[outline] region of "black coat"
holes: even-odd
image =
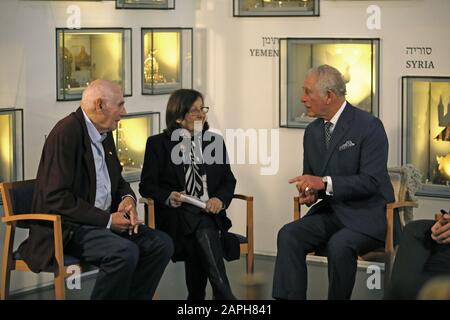
[[[144,197],[151,197],[155,202],[155,220],[156,228],[168,233],[174,241],[175,247],[174,261],[180,261],[185,259],[186,236],[194,232],[199,224],[202,214],[209,214],[203,212],[198,208],[185,204],[178,208],[172,208],[166,205],[166,201],[172,191],[185,191],[185,176],[183,163],[174,164],[171,159],[172,150],[180,142],[171,140],[166,132],[148,138],[146,147],[145,158],[139,188],[140,194]],[[220,163],[203,164],[207,178],[208,198],[218,197],[227,208],[232,200],[236,184],[236,180],[227,161],[227,154],[223,140],[221,136],[207,132],[212,135],[211,141],[203,140],[202,145],[203,152],[211,143],[223,149]],[[232,225],[230,220],[226,217],[226,213],[224,209],[218,214],[212,216],[220,230],[227,231]]]
[[[106,228],[110,218],[110,213],[95,207],[96,187],[96,178],[95,165],[89,136],[82,110],[78,108],[77,110],[58,122],[49,135],[45,142],[37,174],[32,207],[34,213],[53,213],[61,215],[63,228],[62,233],[64,246],[69,241],[74,229],[81,225],[92,225]],[[32,271],[39,272],[55,266],[54,256],[53,231],[51,223],[36,223],[31,225],[29,237],[20,245],[19,252]],[[111,212],[116,212],[123,196],[128,194],[135,196],[129,185],[121,176],[122,168],[117,156],[112,134],[108,133],[107,137],[103,142],[107,166],[110,178],[112,199]]]

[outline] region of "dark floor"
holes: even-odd
[[[271,299],[272,282],[274,262],[275,257],[259,255],[255,255],[255,272],[252,276],[247,277],[246,270],[246,256],[242,255],[241,259],[231,262],[226,262],[227,273],[234,293],[238,299],[266,300]],[[156,293],[156,299],[161,300],[185,300],[187,296],[184,273],[184,263],[181,262],[175,263],[170,262],[162,278]],[[66,289],[66,299],[75,300],[85,300],[90,299],[90,294],[95,282],[95,274],[82,278],[81,283],[81,289],[77,290],[70,290]],[[53,287],[49,286],[44,288],[37,289],[30,292],[14,295],[10,297],[11,299],[28,300],[39,300],[54,299],[54,294]],[[211,299],[211,289],[208,284],[207,293],[207,299]]]

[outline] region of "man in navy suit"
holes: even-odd
[[[328,258],[329,290],[328,299],[349,299],[353,289],[357,267],[357,256],[383,246],[386,232],[385,208],[387,203],[394,201],[394,195],[387,169],[388,141],[382,122],[370,114],[352,106],[345,99],[346,89],[345,84],[339,71],[329,65],[321,65],[308,71],[304,81],[302,101],[306,107],[309,116],[318,118],[305,128],[304,143],[303,175],[291,179],[289,183],[295,183],[300,195],[300,204],[313,205],[305,217],[285,225],[279,232],[277,242],[278,250],[274,274],[273,297],[281,299],[306,299],[307,277],[306,254],[313,251],[324,250]]]

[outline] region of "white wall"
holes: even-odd
[[[196,27],[204,30],[204,62],[207,66],[206,78],[201,89],[206,93],[214,108],[209,116],[212,125],[223,130],[227,128],[278,128],[278,59],[269,57],[250,57],[250,48],[277,48],[262,45],[262,37],[348,37],[381,38],[381,60],[380,116],[386,128],[390,143],[389,166],[400,165],[401,147],[401,75],[433,75],[450,76],[450,45],[448,41],[450,0],[372,1],[320,1],[320,17],[284,18],[236,18],[232,16],[232,0],[203,0],[196,15]],[[280,168],[277,176],[260,176],[258,165],[234,165],[233,169],[238,179],[237,191],[255,196],[255,248],[257,252],[276,254],[276,232],[286,223],[292,220],[293,203],[292,198],[295,194],[295,188],[287,183],[288,179],[301,173],[303,153],[302,149],[303,129],[280,129]],[[436,70],[407,70],[405,49],[410,46],[424,46],[433,48],[432,59],[436,65]],[[420,199],[420,207],[416,212],[417,217],[430,217],[441,208],[448,208],[448,200]],[[368,30],[366,23],[368,16],[366,9],[371,3],[381,7],[381,30]],[[239,213],[234,209],[231,214],[235,220]],[[237,229],[243,231],[241,224]]]
[[[206,94],[207,104],[213,106],[208,118],[212,127],[222,130],[235,128],[278,129],[278,58],[250,57],[249,49],[262,48],[262,37],[381,37],[381,90],[380,117],[385,125],[390,141],[389,165],[400,165],[401,75],[435,75],[450,76],[450,45],[448,41],[450,0],[352,1],[321,1],[321,17],[283,18],[232,18],[232,0],[177,0],[175,10],[115,10],[113,1],[94,2],[1,0],[0,7],[0,106],[25,109],[25,167],[26,179],[35,176],[44,139],[55,123],[77,107],[77,102],[56,102],[55,27],[65,27],[67,16],[66,9],[71,3],[80,6],[82,15],[82,27],[133,27],[133,96],[125,99],[128,112],[147,111],[164,111],[168,96],[142,96],[140,85],[140,27],[196,27],[194,59],[195,71],[194,86]],[[238,180],[237,192],[255,196],[255,250],[260,253],[276,254],[276,232],[286,223],[292,220],[294,187],[287,184],[288,179],[301,173],[303,129],[280,129],[280,162],[278,175],[260,176],[260,165],[233,165],[233,170]],[[434,71],[410,71],[405,68],[406,46],[431,46],[436,67]],[[431,217],[438,209],[448,207],[448,201],[428,198],[420,200],[417,217]],[[382,30],[371,31],[366,28],[367,6],[375,3],[381,8]],[[234,203],[229,213],[235,225],[232,229],[244,232],[243,204]],[[32,280],[16,274],[12,290],[33,285],[48,278],[31,275]]]

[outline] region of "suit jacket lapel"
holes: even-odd
[[[336,126],[333,131],[328,149],[326,150],[325,157],[321,172],[321,175],[324,175],[328,163],[330,159],[332,154],[336,151],[338,143],[340,142],[350,127],[350,122],[353,118],[353,114],[352,110],[353,106],[352,106],[347,102],[344,110],[338,120]],[[324,129],[322,135],[324,136]],[[322,123],[322,129],[324,126]],[[325,141],[325,137],[324,139],[321,141]]]
[[[84,135],[83,140],[84,153],[83,156],[84,160],[88,173],[90,190],[88,195],[93,197],[89,199],[89,203],[94,204],[96,195],[96,176],[95,165],[91,145],[90,138],[87,129],[86,124],[83,113],[80,106],[75,113],[76,117],[80,122],[82,126]]]
[[[118,181],[119,175],[117,175],[117,171],[114,167],[114,158],[118,156],[117,155],[115,150],[115,146],[111,131],[109,132],[107,137],[103,142],[102,144],[104,149],[105,157],[105,161],[107,166],[111,184],[111,190],[116,190],[118,185]]]
[[[322,143],[319,143],[319,145],[320,151],[319,149],[320,154],[322,154],[326,155],[327,149],[326,150],[325,137],[325,129],[324,122],[323,120],[319,127],[320,129],[317,133],[318,137],[317,135],[316,141],[322,141]],[[326,159],[324,158],[323,158],[322,161]]]
[[[185,182],[184,167],[183,163],[177,164],[173,163],[172,159],[168,159],[175,169],[176,175],[178,179],[179,184],[183,189],[185,186]],[[171,158],[172,151],[175,146],[182,141],[172,141],[169,136],[165,141],[165,146],[167,149],[170,156]]]

